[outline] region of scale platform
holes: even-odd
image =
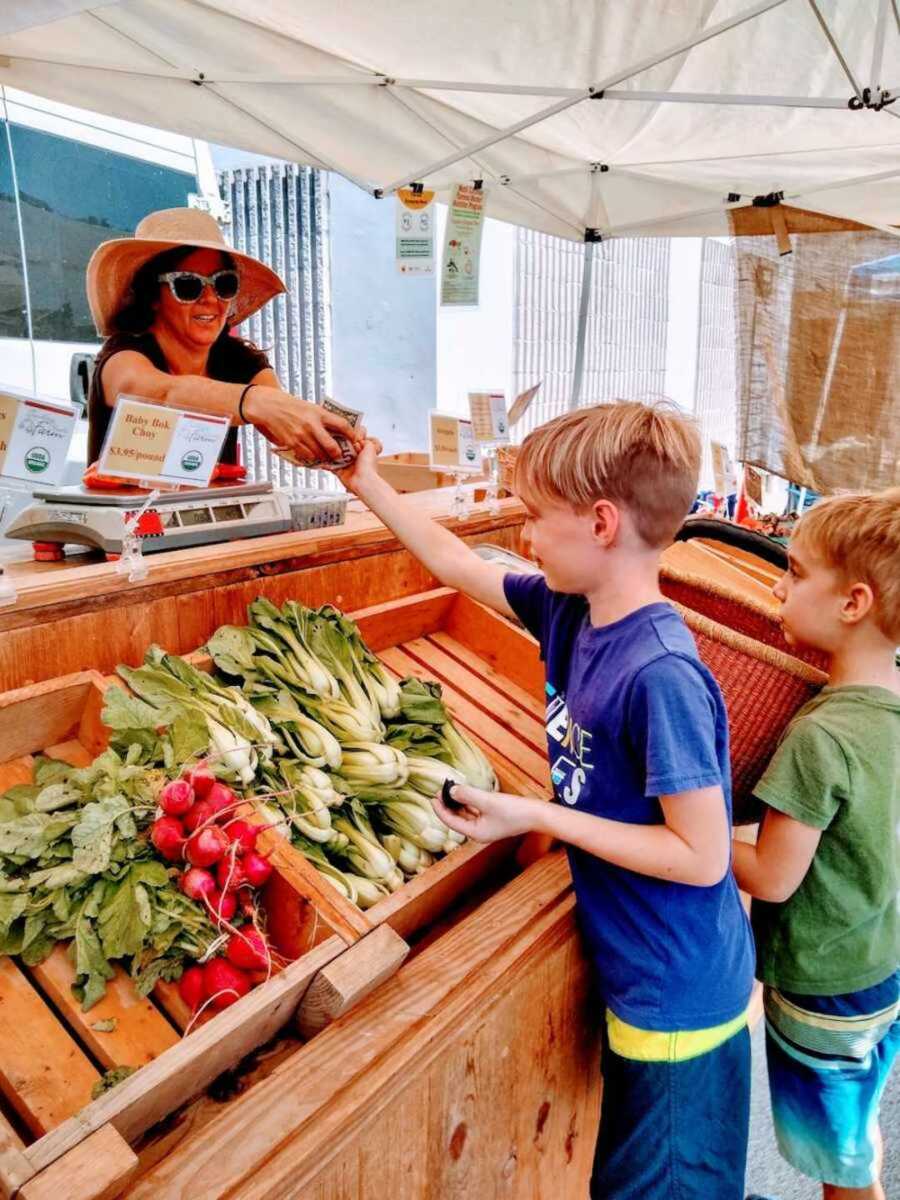
[[[160,494],[141,515],[134,531],[144,554],[284,532],[293,528],[290,498],[284,493],[274,489],[270,481]],[[126,524],[142,508],[147,496],[137,493],[96,492],[78,486],[35,492],[33,502],[15,517],[4,536],[35,542],[36,558],[61,558],[64,544],[75,544],[97,549],[112,557],[122,554]]]

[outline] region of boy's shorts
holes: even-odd
[[[798,995],[767,988],[765,994],[768,1069],[775,1130],[782,1157],[813,1180],[845,1188],[865,1188],[877,1180],[877,1125],[881,1097],[900,1044],[900,971],[879,984],[851,994],[828,997]]]
[[[750,1040],[745,1016],[718,1029],[675,1033],[650,1033],[629,1027],[608,1013],[602,1040],[603,1098],[590,1195],[593,1200],[743,1200],[749,1124],[750,1084]]]

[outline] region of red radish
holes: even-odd
[[[247,883],[256,888],[263,886],[267,881],[272,871],[272,867],[268,859],[254,851],[245,855],[242,861],[242,865]]]
[[[195,867],[186,871],[181,877],[179,884],[181,889],[190,899],[198,901],[216,892],[216,884],[214,876],[208,871]]]
[[[258,930],[248,926],[236,934],[232,934],[226,946],[226,956],[233,965],[246,970],[265,970],[269,964],[270,954],[266,940]]]
[[[216,781],[216,777],[205,761],[203,760],[190,767],[185,768],[182,773],[182,778],[189,783],[197,797],[204,799]]]
[[[237,904],[236,896],[230,892],[224,893],[216,889],[208,896],[207,901],[211,911],[211,915],[215,921],[230,922],[236,914]]]
[[[207,868],[218,862],[228,849],[229,843],[227,836],[223,830],[216,826],[210,826],[199,830],[190,836],[185,847],[185,857],[193,866]]]
[[[206,795],[205,800],[211,807],[214,814],[226,813],[232,815],[235,807],[239,802],[238,798],[230,788],[216,780],[210,788]]]
[[[213,819],[215,815],[213,808],[206,800],[200,800],[194,804],[184,818],[184,824],[185,828],[189,833],[193,833],[199,826]]]
[[[207,997],[211,1002],[212,1007],[219,1010],[226,1008],[248,993],[251,985],[248,976],[225,959],[218,956],[207,962],[203,968],[205,989]]]
[[[257,839],[263,827],[255,825],[241,819],[234,819],[225,826],[227,832],[233,843],[237,843],[239,855],[255,849]]]
[[[206,997],[203,969],[198,966],[191,966],[184,971],[179,982],[179,992],[183,1001],[192,1011],[196,1011]]]
[[[220,889],[224,891],[236,891],[247,883],[244,873],[242,862],[229,852],[220,861],[217,866],[216,877]]]
[[[192,787],[185,780],[179,779],[167,783],[160,793],[159,800],[160,805],[167,814],[180,817],[187,813],[194,803],[194,793]]]
[[[154,821],[151,830],[151,842],[163,857],[170,861],[177,861],[181,859],[185,836],[182,824],[175,816],[163,816]]]
[[[242,886],[239,890],[238,897],[241,910],[245,915],[252,918],[255,911],[254,896],[254,891],[248,886]]]

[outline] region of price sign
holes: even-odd
[[[69,449],[78,417],[71,409],[51,400],[10,391],[0,392],[0,478],[56,486],[62,481]]]
[[[491,392],[468,392],[470,416],[476,442],[498,445],[510,443],[509,424],[506,409],[505,395],[501,390]]]
[[[169,485],[208,486],[230,425],[228,418],[165,408],[134,396],[119,395],[98,464],[99,474]]]
[[[429,414],[429,463],[432,468],[446,472],[459,474],[480,473],[481,461],[471,422],[434,411]]]

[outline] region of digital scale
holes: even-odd
[[[128,523],[141,513],[133,530],[145,554],[284,532],[294,528],[290,495],[274,489],[270,481],[237,485],[161,493],[144,509],[148,495],[90,491],[79,486],[34,492],[34,501],[13,520],[4,535],[34,542],[36,559],[62,559],[64,544],[78,544],[103,551],[109,557],[121,556]]]

